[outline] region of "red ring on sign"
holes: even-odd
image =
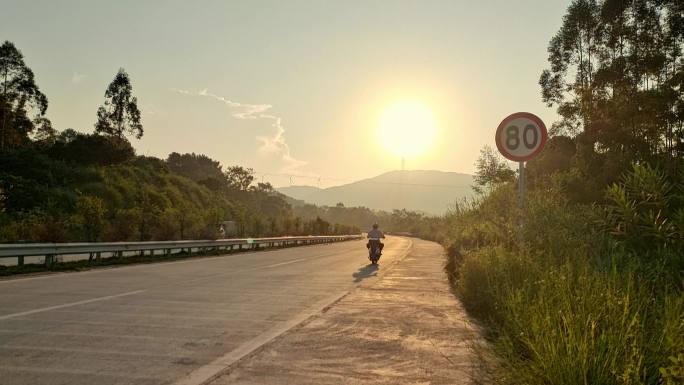
[[[496,130],[495,139],[497,147],[501,154],[508,159],[513,161],[522,162],[527,161],[535,157],[543,148],[548,138],[547,128],[541,119],[532,113],[526,112],[517,112],[506,117],[499,125]],[[541,141],[537,149],[527,156],[516,156],[507,152],[500,140],[500,132],[507,126],[508,122],[518,118],[526,118],[531,120],[541,129]]]

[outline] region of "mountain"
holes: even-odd
[[[472,195],[473,176],[467,174],[429,170],[412,170],[408,171],[391,171],[378,176],[344,185],[322,189],[310,186],[294,186],[278,188],[278,191],[293,198],[317,205],[333,206],[340,202],[347,206],[361,206],[388,211],[404,208],[408,210],[421,211],[430,214],[442,214],[447,211],[448,206],[460,198]]]
[[[277,188],[276,190],[281,193],[289,197],[293,198],[297,200],[307,201],[308,197],[323,190],[319,188],[311,186],[290,186]]]

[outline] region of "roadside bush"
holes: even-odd
[[[453,210],[448,221],[451,225],[446,243],[450,257],[446,267],[456,290],[467,311],[482,323],[493,350],[500,361],[493,365],[495,382],[503,384],[681,384],[684,377],[684,249],[677,246],[678,220],[682,192],[670,184],[654,169],[638,165],[617,184],[608,189],[606,206],[570,203],[558,189],[534,190],[529,193],[525,209],[524,247],[505,238],[515,236],[517,221],[515,198],[510,186],[500,188],[477,204],[464,210]]]
[[[684,206],[681,201],[683,193],[672,183],[666,178],[665,174],[646,165],[635,164],[633,170],[625,174],[620,183],[611,185],[607,190],[608,205],[606,206],[607,216],[605,223],[608,231],[629,249],[638,252],[644,252],[655,247],[659,249],[667,249],[671,248],[680,249],[684,248]]]

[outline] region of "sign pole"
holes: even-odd
[[[518,227],[519,247],[521,251],[524,247],[524,228],[525,162],[530,160],[537,156],[542,150],[548,138],[547,128],[541,119],[535,115],[528,112],[518,112],[510,115],[503,119],[497,128],[495,135],[496,144],[498,149],[503,156],[512,161],[517,162],[519,166],[518,177]]]
[[[519,197],[518,201],[519,207],[519,244],[521,249],[523,248],[524,240],[523,229],[524,231],[524,207],[525,179],[525,162],[520,160],[519,165],[519,189],[518,193]]]
[[[521,161],[519,164],[519,208],[522,210],[524,206],[524,195],[525,187],[524,180],[525,168],[524,166],[525,162]]]

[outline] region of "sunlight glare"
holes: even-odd
[[[415,157],[420,155],[427,151],[434,141],[437,133],[437,122],[430,108],[418,101],[402,101],[396,102],[385,109],[380,118],[377,131],[379,140],[387,150],[396,155],[405,158]]]

